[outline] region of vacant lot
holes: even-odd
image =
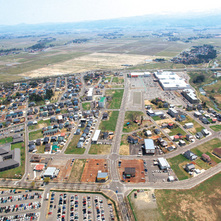
[[[187,134],[186,133],[183,129],[178,126],[176,127],[172,128],[174,129],[168,129],[170,130],[169,135],[170,136],[177,135],[178,134],[182,134],[183,136]]]
[[[221,181],[221,173],[216,175],[197,186],[189,190],[156,190],[155,192],[158,206],[159,210],[163,217],[163,220],[177,221],[178,220],[219,220],[221,216],[221,200],[220,202],[221,194],[221,189],[220,185]]]
[[[43,137],[42,129],[34,131],[33,131],[29,133],[29,140],[35,140],[40,138],[44,138]]]
[[[187,129],[190,133],[195,134],[197,132],[199,132],[203,129],[205,128],[202,126],[192,118],[190,116],[186,116],[186,117],[185,121],[180,122],[181,125],[184,126],[186,122],[187,123],[193,123],[193,128]]]
[[[161,217],[158,210],[156,200],[153,199],[152,194],[154,194],[154,190],[144,190],[146,191],[141,191],[137,192],[138,191],[132,191],[128,198],[130,202],[131,208],[137,221],[150,221],[148,220],[154,221],[161,220]],[[135,199],[134,194],[136,193],[137,195],[137,197]]]
[[[216,132],[221,130],[221,125],[214,125],[209,127],[211,128],[211,129],[215,131],[216,131]]]
[[[127,140],[128,135],[124,135],[126,134],[122,135],[120,147],[119,154],[122,155],[130,155],[130,148],[128,143]]]
[[[144,115],[143,112],[139,111],[127,111],[125,114],[125,118],[124,123],[123,132],[131,132],[137,130],[139,127],[139,125],[137,125],[141,123],[141,120]]]
[[[13,138],[11,137],[6,137],[8,138],[4,138],[0,139],[0,145],[7,143],[9,143],[13,141]]]
[[[103,172],[108,172],[108,169],[106,160],[102,159],[90,159],[86,161],[85,165],[81,179],[81,182],[95,182],[97,176],[98,170],[101,170]]]
[[[80,182],[81,181],[81,177],[83,172],[86,160],[82,159],[76,159],[74,162],[74,164],[71,171],[71,174],[70,174],[68,182],[72,183],[76,182]]]
[[[65,152],[67,154],[83,154],[85,152],[85,148],[77,148],[77,144],[81,136],[82,135],[74,135]]]
[[[46,120],[42,120],[38,121],[39,122],[35,125],[32,125],[27,128],[30,130],[32,130],[41,129],[41,128],[49,126],[51,123],[50,124],[50,119]]]
[[[221,146],[221,141],[217,138],[215,138],[203,144],[192,149],[190,150],[198,156],[198,159],[194,161],[194,164],[200,169],[207,169],[216,164],[217,163],[221,162],[221,160],[212,154],[212,151],[213,149]],[[192,163],[182,155],[181,154],[177,156],[169,159],[168,158],[168,163],[169,161],[171,167],[177,176],[179,180],[187,179],[191,176],[182,168],[188,163]],[[205,153],[211,157],[212,163],[211,165],[207,163],[200,159],[203,153]]]
[[[99,124],[99,129],[103,131],[110,131],[114,132],[116,127],[118,117],[119,113],[119,111],[111,111],[107,112],[109,113],[109,118],[110,119],[101,121],[100,126]]]
[[[119,173],[122,181],[123,179],[126,182],[137,183],[141,182],[145,182],[144,166],[143,161],[144,160],[122,160],[121,163],[121,167],[119,169]],[[134,167],[135,169],[135,177],[128,178],[124,179],[123,173],[126,167]]]
[[[111,90],[106,90],[106,94],[104,95],[109,96],[113,97],[112,98],[112,100],[108,102],[108,108],[111,109],[120,109],[121,105],[121,103],[124,91],[123,89],[118,89],[114,90],[110,89]]]
[[[105,155],[110,153],[110,151],[111,145],[96,144],[92,144],[89,151],[89,154],[96,154]]]
[[[91,108],[91,103],[89,102],[84,102],[86,103],[82,103],[82,106],[83,110],[90,110]]]

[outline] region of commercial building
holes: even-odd
[[[158,164],[161,170],[166,170],[170,168],[170,166],[166,159],[162,157],[160,158],[158,158]]]
[[[49,167],[43,172],[42,176],[43,178],[48,177],[51,179],[56,178],[59,173],[59,169],[58,169],[55,167]]]
[[[101,97],[99,103],[98,104],[99,108],[104,108],[105,107],[105,103],[106,97]]]
[[[184,127],[187,129],[193,128],[193,123],[191,122],[189,123],[185,123]]]
[[[199,100],[196,95],[194,90],[190,89],[186,89],[182,91],[181,94],[192,104],[198,104],[199,102]]]
[[[103,182],[107,181],[108,177],[108,173],[107,172],[103,172],[99,170],[97,174],[97,179],[96,177],[97,182]]]
[[[96,130],[93,137],[92,138],[92,143],[95,144],[97,143],[101,130]]]
[[[88,100],[92,100],[93,98],[93,88],[89,88],[89,90],[88,90],[86,99]]]
[[[154,143],[152,139],[144,139],[144,143],[145,153],[148,154],[154,154],[155,152],[155,148]]]
[[[165,71],[156,71],[158,72],[154,72],[155,77],[158,79],[159,83],[163,89],[164,90],[182,90],[190,88],[190,85],[185,82],[185,80],[173,72]]]
[[[11,145],[9,143],[0,146],[0,171],[4,171],[6,170],[15,168],[20,166],[20,148],[16,148],[13,150],[11,150]]]
[[[135,176],[135,172],[136,172],[134,167],[125,167],[125,169],[123,173],[126,178],[136,177]]]
[[[131,72],[131,73],[127,75],[131,78],[144,77],[148,77],[152,74],[149,72]]]

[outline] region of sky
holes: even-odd
[[[0,25],[11,25],[23,23],[32,24],[54,22],[73,22],[80,21],[97,20],[115,18],[153,14],[178,13],[178,14],[185,13],[203,12],[217,10],[221,10],[221,1],[215,0],[204,1],[200,0],[186,0],[184,1],[172,0],[100,0],[0,0]]]

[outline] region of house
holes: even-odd
[[[152,132],[150,130],[146,130],[148,131],[145,131],[145,135],[148,136],[152,136]]]
[[[195,169],[195,165],[191,163],[190,164],[186,164],[185,169],[187,172],[193,172]]]
[[[46,152],[50,152],[51,148],[51,144],[50,143],[46,143],[48,144],[45,144],[45,148],[44,151]]]
[[[221,148],[216,148],[213,150],[213,154],[219,157],[220,159],[221,157]]]
[[[179,135],[174,135],[173,137],[173,141],[179,141],[179,137],[180,139]]]
[[[197,110],[195,113],[194,111],[194,115],[197,119],[198,118],[203,115],[199,112]]]
[[[105,140],[108,139],[109,135],[109,133],[107,132],[103,132],[101,136],[103,137],[101,138]]]
[[[203,153],[201,157],[203,161],[204,160],[206,162],[210,162],[211,160],[210,156],[206,155],[208,154]]]
[[[123,173],[123,174],[125,177],[126,178],[136,177],[135,176],[136,171],[134,167],[125,167],[125,169]]]
[[[138,139],[136,139],[130,136],[128,136],[127,141],[128,139],[128,143],[135,144],[137,144],[138,143]]]
[[[196,155],[192,152],[189,150],[187,151],[182,155],[188,159],[188,160],[193,161],[197,159],[197,155]]]
[[[36,141],[36,145],[39,146],[41,145],[41,139],[37,139]]]
[[[181,146],[185,146],[186,144],[184,140],[179,140],[179,145]]]
[[[204,136],[207,136],[211,133],[206,129],[202,129],[201,132]]]
[[[169,108],[168,110],[168,114],[172,116],[170,117],[177,117],[178,115],[178,111],[177,110],[173,108]]]
[[[158,129],[154,129],[154,133],[158,135],[159,133],[160,135],[160,130]]]
[[[187,142],[188,141],[192,141],[194,139],[192,135],[187,134],[186,137]]]
[[[47,144],[49,141],[49,137],[45,137],[43,140],[43,144]]]
[[[168,123],[167,128],[169,129],[173,129],[174,128],[174,124],[172,123]]]
[[[104,112],[102,118],[102,120],[107,120],[109,116],[110,115],[106,112]]]
[[[152,139],[144,139],[144,145],[145,153],[148,154],[154,154],[155,152],[155,148],[154,143]]]
[[[34,168],[35,171],[40,172],[44,170],[45,166],[44,164],[37,164]]]
[[[105,106],[105,102],[106,98],[105,97],[101,97],[99,102],[98,103],[99,108],[104,108]]]
[[[75,133],[75,135],[80,135],[81,131],[79,128],[78,128]]]
[[[189,123],[185,123],[184,127],[187,129],[193,128],[193,123],[191,122]]]
[[[199,139],[203,138],[203,134],[201,132],[197,132],[195,136],[196,136],[197,139]]]

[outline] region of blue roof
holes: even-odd
[[[145,149],[150,149],[155,150],[155,148],[154,143],[152,139],[144,139]]]
[[[98,178],[106,178],[108,175],[108,173],[106,172],[98,172],[97,177]]]

